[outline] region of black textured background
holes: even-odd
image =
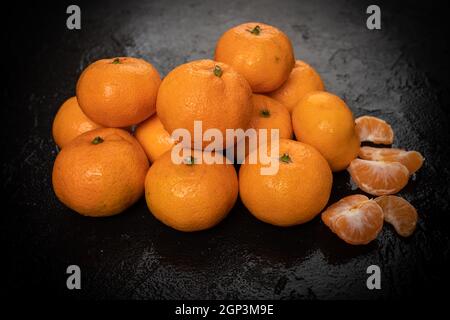
[[[430,2],[415,4],[409,2],[379,3],[382,11],[382,30],[372,31],[365,28],[367,1],[233,1],[141,1],[130,0],[81,3],[82,31],[66,30],[66,4],[45,5],[20,3],[20,7],[9,5],[2,7],[2,73],[7,82],[1,89],[2,207],[1,211],[2,279],[2,295],[67,296],[83,298],[178,298],[365,299],[417,297],[431,297],[444,287],[449,269],[449,185],[450,173],[448,109],[450,100],[448,33],[445,29],[445,9]],[[344,98],[356,116],[366,114],[378,116],[390,122],[396,134],[394,146],[420,151],[426,158],[425,164],[400,194],[418,209],[420,218],[417,230],[410,239],[401,239],[390,226],[385,226],[378,239],[369,245],[358,247],[347,245],[331,233],[318,218],[308,224],[286,229],[277,228],[256,221],[239,201],[226,220],[212,230],[191,234],[180,233],[165,227],[151,216],[143,199],[121,215],[105,219],[84,218],[68,210],[55,198],[51,184],[51,172],[56,150],[51,135],[52,120],[60,104],[74,93],[77,78],[84,67],[99,58],[127,55],[141,57],[152,63],[164,75],[176,66],[190,60],[212,57],[216,41],[227,28],[246,21],[260,21],[277,26],[291,38],[297,58],[307,61],[319,71],[328,90]],[[336,174],[331,203],[346,195],[358,192],[351,184],[347,172]],[[82,272],[82,291],[68,291],[65,286],[66,267],[71,264],[80,265]],[[380,265],[382,272],[382,290],[369,291],[366,287],[366,268],[372,264]]]

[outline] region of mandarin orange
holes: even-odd
[[[77,137],[64,147],[56,158],[53,168],[52,181],[55,193],[61,202],[75,211],[85,216],[98,217],[115,215],[123,211],[137,201],[144,192],[144,181],[149,165],[145,153],[137,141],[127,132],[121,129],[109,128],[100,128],[85,133]]]
[[[61,148],[64,146],[76,137],[83,133],[102,127],[102,126],[89,119],[83,112],[79,106],[76,97],[71,97],[64,102],[59,109],[53,121],[52,132],[55,143]]]
[[[269,96],[280,102],[288,108],[289,112],[292,112],[294,108],[303,96],[310,92],[317,91],[323,91],[325,88],[320,76],[310,65],[303,61],[297,60],[293,69],[287,81],[283,83],[281,87],[269,93]]]
[[[163,223],[177,230],[188,232],[203,230],[214,226],[224,219],[233,206],[238,196],[238,182],[236,172],[232,164],[225,164],[225,159],[221,156],[223,163],[206,164],[203,160],[207,152],[199,150],[192,150],[191,156],[187,157],[181,164],[175,164],[172,160],[170,151],[166,152],[154,162],[147,174],[145,182],[145,192],[147,204],[152,214]]]
[[[286,139],[280,139],[279,154],[271,156],[272,161],[279,161],[279,167],[275,174],[261,175],[261,168],[265,166],[258,157],[258,162],[254,164],[249,163],[249,155],[241,166],[239,172],[239,186],[240,196],[244,204],[255,217],[265,222],[278,226],[291,226],[307,222],[314,218],[326,205],[330,195],[332,184],[332,174],[327,162],[319,152],[311,146],[300,142]]]
[[[149,63],[141,59],[129,57],[119,57],[115,58],[98,60],[90,65],[83,71],[78,80],[76,90],[76,94],[81,108],[88,117],[97,123],[107,127],[125,127],[137,124],[143,121],[155,113],[155,104],[158,90],[161,80],[158,71]]]
[[[266,24],[255,22],[249,22],[234,27],[225,32],[218,41],[215,51],[215,60],[228,64],[247,79],[253,91],[257,93],[270,92],[280,87],[288,78],[295,64],[294,54],[292,45],[289,39],[283,32],[276,28]]]

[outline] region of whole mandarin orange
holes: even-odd
[[[141,145],[146,153],[150,161],[153,162],[159,157],[174,146],[175,143],[168,132],[167,132],[156,114],[151,117],[138,125],[135,132],[135,136],[138,141]]]
[[[107,127],[125,127],[139,123],[143,121],[155,113],[155,106],[157,93],[161,80],[158,71],[149,63],[141,59],[129,57],[120,57],[116,58],[98,60],[90,65],[83,71],[78,80],[76,90],[76,94],[81,108],[88,117],[97,123]]]
[[[73,139],[83,133],[103,127],[89,119],[83,112],[79,106],[76,97],[71,97],[64,102],[59,109],[53,121],[52,132],[55,143],[61,148],[62,148]]]
[[[289,112],[291,112],[301,98],[306,94],[313,91],[324,91],[324,85],[319,74],[309,65],[303,61],[297,60],[293,69],[289,77],[286,82],[282,84],[282,86],[269,94],[269,96],[280,102],[288,108]]]
[[[225,164],[225,158],[220,154],[223,164],[208,164],[202,161],[207,152],[193,149],[191,156],[186,158],[181,164],[175,164],[171,158],[171,151],[167,152],[155,161],[148,172],[145,182],[145,192],[147,204],[152,214],[163,223],[177,230],[189,232],[207,229],[216,225],[226,216],[233,206],[238,196],[238,182],[236,172],[232,164]]]
[[[269,97],[258,94],[253,94],[252,98],[253,104],[253,114],[250,123],[250,127],[256,129],[275,129],[279,129],[279,137],[288,139],[292,138],[293,132],[290,114],[284,105]]]
[[[354,121],[352,112],[343,100],[336,96],[330,93],[317,91],[306,94],[298,103],[294,109],[292,115],[292,120],[294,132],[297,140],[311,145],[317,149],[328,161],[333,171],[340,171],[348,167],[351,161],[357,157],[360,145],[359,139],[356,134]]]
[[[77,137],[64,147],[56,158],[53,168],[52,180],[55,193],[59,200],[73,210],[85,216],[98,217],[115,215],[123,211],[137,201],[144,192],[144,181],[149,165],[145,153],[137,141],[127,132],[121,129],[111,128],[100,128],[85,133]]]
[[[280,30],[272,26],[257,22],[249,22],[234,27],[225,32],[218,41],[215,51],[215,60],[223,62],[229,65],[246,78],[250,84],[253,92],[260,93],[269,92],[277,89],[287,80],[295,64],[294,54],[291,42],[287,36]]]
[[[245,147],[245,156],[246,156],[257,148],[258,144],[266,141],[270,145],[272,138],[271,139],[272,129],[277,129],[279,132],[279,138],[292,139],[293,133],[291,118],[289,112],[284,106],[272,98],[259,94],[253,94],[252,98],[253,104],[253,114],[250,123],[250,128],[256,129],[256,135],[255,139],[256,143],[250,143],[249,137],[245,137],[235,145],[234,154],[236,161],[238,158],[239,152],[238,148]],[[267,140],[261,141],[260,136],[264,132],[260,132],[260,129],[267,129],[265,137]],[[241,146],[244,142],[245,146]]]
[[[291,226],[308,222],[321,212],[328,202],[332,185],[332,173],[326,160],[314,147],[294,140],[280,139],[279,154],[271,161],[279,161],[279,171],[273,175],[261,175],[261,169],[264,165],[259,161],[255,164],[248,163],[248,156],[245,163],[241,165],[239,172],[239,192],[243,203],[255,217],[265,222],[278,226]]]
[[[194,139],[194,121],[202,121],[202,128],[203,132],[209,129],[218,129],[225,138],[227,129],[247,129],[252,113],[251,89],[244,77],[239,74],[226,64],[209,60],[198,60],[181,65],[170,72],[161,83],[157,99],[157,114],[163,125],[171,135],[175,129],[182,128],[189,130],[192,143]],[[202,148],[206,147],[210,142],[202,142]]]

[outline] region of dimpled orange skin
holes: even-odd
[[[232,69],[228,65],[210,60],[197,60],[179,66],[173,70],[164,78],[159,90],[157,100],[157,114],[167,131],[172,134],[175,129],[182,128],[189,130],[192,143],[194,139],[194,120],[201,120],[203,132],[211,128],[219,129],[225,138],[226,129],[247,129],[252,113],[251,89],[245,78]],[[216,67],[221,68],[217,76],[214,71]],[[210,142],[203,142],[202,147],[206,147]]]
[[[352,113],[343,100],[336,96],[327,92],[318,92],[307,93],[299,102],[294,109],[292,115],[292,120],[294,132],[297,140],[312,145],[326,158],[334,172],[343,170],[348,167],[351,161],[357,157],[359,150],[360,142],[356,132]]]
[[[52,180],[55,193],[59,200],[73,210],[85,216],[98,217],[115,215],[123,211],[137,201],[144,192],[144,180],[149,166],[147,158],[139,143],[127,132],[121,129],[109,128],[102,128],[87,132],[79,136],[63,148],[56,158],[53,169]],[[104,141],[97,144],[92,143],[96,137],[101,137]]]
[[[253,92],[260,93],[268,92],[278,89],[287,79],[295,64],[294,54],[291,42],[287,36],[280,30],[272,26],[263,23],[255,22],[249,22],[234,27],[225,32],[218,41],[215,51],[215,60],[227,63],[246,78],[252,88]],[[259,26],[259,33],[250,32]]]
[[[81,74],[76,87],[76,94],[81,108],[88,117],[97,123],[107,127],[125,127],[139,123],[151,116],[155,111],[155,105],[158,89],[161,82],[160,76],[157,70],[149,63],[141,59],[129,57],[114,58],[98,60],[87,67]]]
[[[137,126],[135,133],[136,138],[146,153],[150,161],[153,162],[159,157],[174,146],[174,141],[170,135],[164,127],[159,119],[156,114],[154,115]]]
[[[299,60],[296,60],[295,66],[286,82],[279,88],[269,94],[269,96],[285,105],[288,109],[290,113],[301,98],[309,92],[326,90],[320,76],[312,67],[303,61]]]
[[[249,164],[248,161],[241,165],[239,172],[239,188],[240,196],[244,204],[255,217],[265,222],[278,226],[291,226],[307,222],[316,217],[326,205],[330,195],[332,184],[332,173],[327,162],[315,148],[306,144],[292,140],[280,139],[279,157],[287,153],[290,159],[287,163],[280,160],[278,172],[274,175],[260,175],[261,164]]]
[[[71,97],[64,102],[59,109],[53,121],[52,132],[55,143],[61,148],[62,148],[73,139],[83,133],[103,127],[89,119],[83,112],[79,106],[76,97]]]
[[[152,214],[163,223],[177,230],[188,232],[198,231],[210,228],[219,223],[230,211],[236,201],[238,194],[238,182],[236,172],[232,164],[225,164],[225,159],[220,155],[223,159],[224,164],[215,164],[197,163],[205,153],[199,150],[193,150],[194,164],[183,163],[179,164],[174,164],[171,159],[171,151],[167,152],[155,161],[148,172],[145,182],[145,193],[147,204]]]

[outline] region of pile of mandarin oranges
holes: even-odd
[[[324,224],[341,239],[350,244],[367,244],[378,237],[385,221],[392,225],[400,236],[408,237],[415,229],[418,216],[413,206],[403,198],[394,195],[404,188],[410,178],[423,164],[423,156],[419,152],[393,148],[394,133],[390,125],[381,119],[371,116],[353,117],[352,111],[340,97],[326,91],[320,76],[309,64],[295,59],[291,40],[280,30],[267,24],[251,22],[238,25],[225,32],[216,45],[214,59],[192,61],[176,67],[162,79],[151,63],[132,57],[117,57],[95,61],[82,71],[76,86],[76,95],[63,103],[53,121],[53,137],[60,150],[54,163],[52,181],[55,194],[62,203],[83,216],[102,217],[115,215],[124,211],[144,195],[149,209],[155,218],[174,229],[189,232],[211,228],[225,218],[239,197],[252,215],[269,224],[285,227],[306,223],[320,214]],[[239,166],[225,161],[225,151],[205,151],[205,143],[191,150],[191,155],[179,163],[172,161],[171,151],[180,142],[171,135],[178,128],[187,129],[194,137],[194,121],[201,121],[203,130],[215,128],[225,136],[227,129],[279,129],[279,153],[271,158],[279,164],[276,174],[263,175],[260,170],[265,164],[258,161],[251,163],[247,159]],[[327,207],[332,189],[333,172],[347,170],[352,180],[363,193],[350,195]],[[211,152],[224,158],[222,162],[208,163],[201,161]]]

